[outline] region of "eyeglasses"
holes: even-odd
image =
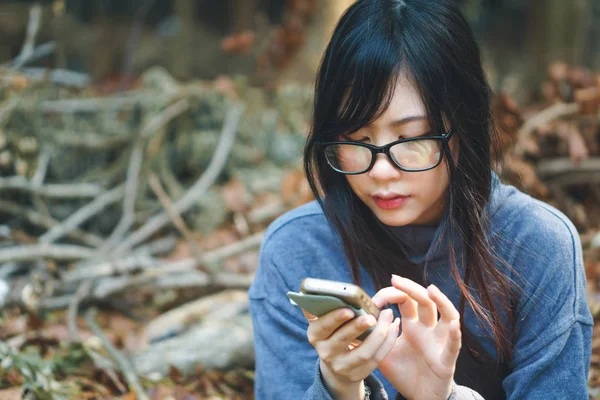
[[[366,173],[374,166],[377,154],[384,153],[396,167],[403,171],[410,172],[417,172],[429,170],[438,166],[441,162],[443,155],[442,149],[447,145],[454,132],[451,128],[445,135],[408,138],[395,141],[384,146],[380,146],[359,142],[340,141],[324,142],[319,144],[323,149],[326,160],[331,167],[337,172],[350,175]]]

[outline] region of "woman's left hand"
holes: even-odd
[[[391,351],[379,365],[379,369],[392,385],[407,399],[416,399],[447,400],[451,394],[456,362],[461,346],[461,336],[459,314],[450,300],[435,285],[430,285],[427,289],[411,280],[393,275],[391,282],[393,286],[382,289],[373,298],[374,303],[380,308],[387,304],[397,303],[402,316],[401,323],[402,332]],[[438,321],[438,309],[441,317]]]

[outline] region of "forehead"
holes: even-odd
[[[381,117],[372,123],[373,126],[383,125],[387,125],[395,121],[412,117],[426,117],[426,110],[420,95],[417,89],[405,75],[401,74],[398,78],[392,94],[392,98],[388,108],[384,112]]]

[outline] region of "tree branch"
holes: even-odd
[[[237,126],[244,109],[244,106],[236,106],[227,113],[219,142],[209,165],[202,175],[183,196],[173,205],[173,209],[179,213],[183,213],[196,202],[198,198],[202,196],[218,176],[225,165],[235,139]],[[116,256],[120,256],[136,245],[142,242],[167,224],[171,220],[165,211],[162,212],[150,219],[147,223],[124,240],[112,253]]]

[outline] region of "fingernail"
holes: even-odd
[[[391,322],[393,320],[394,314],[393,316],[393,311],[390,309],[386,309],[385,311],[384,309],[385,315],[385,321],[387,322]]]
[[[371,315],[369,315],[366,320],[365,320],[368,326],[371,327],[375,325],[376,323],[375,317]]]
[[[396,278],[394,279],[400,279],[401,277],[395,274],[392,274],[392,279]]]

